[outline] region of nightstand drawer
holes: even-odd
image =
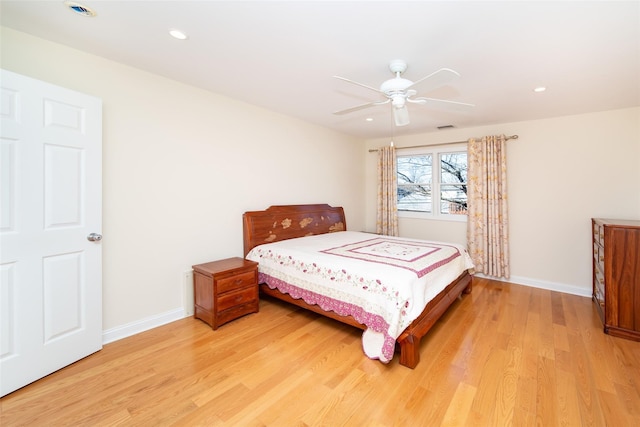
[[[238,306],[233,306],[226,310],[222,311],[217,314],[217,317],[219,324],[223,324],[248,314],[254,313],[258,311],[258,300],[254,301],[256,302]]]
[[[217,291],[221,294],[230,291],[239,289],[250,286],[253,286],[257,284],[257,279],[256,275],[254,271],[250,271],[245,273],[239,274],[225,278],[219,279],[216,283],[217,287]]]
[[[241,305],[258,300],[257,289],[258,288],[252,287],[236,290],[238,291],[228,292],[219,296],[217,300],[217,305],[216,309],[219,311],[222,311],[234,306]]]

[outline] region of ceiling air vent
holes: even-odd
[[[450,125],[447,125],[437,126],[438,131],[439,130],[450,129],[454,128],[454,125],[448,124]]]
[[[92,17],[96,16],[96,13],[91,9],[85,6],[75,2],[71,1],[65,1],[64,3],[69,9],[75,13],[83,16]]]

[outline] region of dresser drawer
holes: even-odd
[[[603,270],[599,265],[596,265],[596,267],[594,271],[594,279],[596,280],[595,285],[599,287],[603,290],[604,290],[605,280],[605,278]]]
[[[604,233],[604,228],[603,224],[599,223],[598,221],[594,221],[593,224],[593,231],[594,241],[597,242],[600,246],[604,246],[604,240],[605,242]]]
[[[239,274],[224,278],[218,279],[216,283],[218,293],[220,294],[235,290],[250,286],[253,286],[257,284],[257,279],[256,274],[253,270],[248,272]]]
[[[604,248],[598,244],[594,242],[593,249],[594,265],[598,266],[600,270],[600,271],[604,271]]]
[[[258,291],[256,287],[249,287],[238,290],[227,292],[219,296],[217,300],[217,310],[220,311],[226,310],[232,307],[246,304],[252,302],[257,301],[258,297]]]

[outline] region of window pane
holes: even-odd
[[[398,210],[411,211],[432,212],[431,182],[432,178],[432,155],[420,155],[418,156],[405,156],[397,158],[398,194],[397,193]]]
[[[467,183],[467,153],[450,153],[448,154],[442,154],[440,159],[441,175],[441,184],[458,183]]]
[[[432,175],[432,157],[429,155],[423,155],[419,156],[397,157],[397,168],[398,184],[431,184]]]
[[[440,193],[441,207],[441,214],[458,214],[467,215],[467,202],[466,185],[442,184]]]
[[[418,211],[430,213],[432,212],[432,207],[431,188],[427,185],[404,185],[402,186],[398,185],[398,196],[397,209],[407,211]]]

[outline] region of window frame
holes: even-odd
[[[441,181],[440,154],[467,153],[467,143],[461,143],[459,144],[435,145],[414,148],[403,150],[402,154],[397,154],[398,158],[402,157],[421,156],[428,155],[432,156],[432,169],[431,196],[432,212],[405,211],[397,209],[398,218],[428,219],[432,220],[462,222],[467,222],[468,214],[455,214],[441,213]],[[438,165],[438,169],[433,168],[434,163]]]

